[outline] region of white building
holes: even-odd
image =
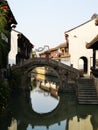
[[[92,58],[93,54],[92,49],[88,49],[86,48],[86,44],[88,43],[98,35],[98,26],[97,26],[98,24],[96,23],[96,19],[98,19],[98,17],[96,14],[92,16],[91,20],[88,21],[72,29],[65,32],[65,34],[67,34],[68,35],[69,47],[70,61],[74,68],[81,69],[83,69],[81,70],[85,73],[83,74],[87,74],[90,75],[90,69],[92,65]]]
[[[8,56],[8,60],[10,65],[16,64],[16,60],[17,50],[18,49],[17,46],[17,36],[20,32],[17,31],[12,29],[11,34],[11,48]]]
[[[17,64],[19,64],[23,62],[23,61],[28,59],[32,57],[32,48],[34,47],[26,37],[21,33],[17,31],[12,29],[11,34],[11,44],[10,51],[8,56],[8,60],[10,65]]]

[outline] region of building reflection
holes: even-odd
[[[13,127],[14,129],[15,130],[36,130],[37,128],[41,128],[39,129],[42,130],[43,129],[48,130],[46,129],[51,130],[52,126],[55,129],[59,128],[60,130],[63,126],[63,129],[68,130],[85,130],[83,129],[92,130],[97,130],[98,128],[98,106],[96,105],[78,105],[76,101],[75,95],[67,94],[61,94],[60,97],[60,102],[58,106],[54,111],[44,114],[39,114],[33,111],[29,103],[25,101],[27,100],[26,99],[22,97],[21,101],[18,106],[17,105],[13,107],[17,107],[15,109],[12,109],[13,113],[13,117],[14,117],[11,122],[11,124],[8,130],[12,130]]]
[[[69,120],[68,120],[67,124],[68,122],[67,126],[68,125],[66,130],[93,130],[93,126],[92,126],[91,122],[90,118],[91,120],[91,115],[88,115],[86,119],[79,118],[81,119],[77,118],[77,116],[76,116]]]
[[[14,118],[12,118],[10,126],[9,125],[8,130],[17,130],[17,120]]]

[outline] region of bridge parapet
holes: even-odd
[[[63,76],[63,74],[67,75],[68,73],[69,77],[75,78],[73,79],[78,78],[81,76],[82,76],[82,75],[79,70],[76,69],[72,67],[57,61],[52,59],[46,58],[32,58],[34,59],[30,59],[23,63],[24,64],[19,67],[25,68],[26,66],[26,70],[29,70],[31,68],[32,70],[32,66],[37,66],[35,67],[40,66],[49,66],[58,71],[60,75],[61,73]]]
[[[34,69],[36,67],[48,66],[54,69],[57,74],[60,84],[60,86],[64,86],[62,85],[63,83],[63,81],[67,83],[69,80],[76,81],[81,75],[80,71],[72,67],[59,62],[52,59],[46,58],[32,58],[34,59],[30,59],[26,61],[24,61],[24,63],[20,65],[14,66],[13,70],[14,69],[16,68],[20,69],[20,71],[24,74],[21,74],[25,77],[23,78],[26,79],[26,74],[27,76],[28,72],[32,71],[32,69]]]
[[[42,66],[49,66],[58,71],[60,71],[61,74],[70,74],[70,77],[78,78],[83,75],[81,74],[82,73],[78,70],[72,67],[57,61],[52,59],[46,58],[42,58],[38,57],[40,58],[35,58],[24,61],[24,63],[23,64],[14,66],[14,68],[20,68],[25,70],[23,71],[28,71],[28,70],[33,68],[33,66],[37,66],[35,67]]]

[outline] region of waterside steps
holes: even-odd
[[[93,78],[87,77],[83,77],[79,79],[77,83],[77,87],[78,85],[77,89],[77,93],[78,103],[81,104],[98,104],[98,99],[95,85],[94,80]]]

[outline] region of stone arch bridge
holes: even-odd
[[[59,62],[49,58],[32,58],[34,59],[30,59],[23,62],[24,63],[20,65],[16,65],[12,67],[13,70],[20,69],[21,73],[22,71],[23,78],[23,82],[25,85],[24,81],[25,83],[27,76],[30,71],[36,67],[48,66],[52,68],[53,68],[56,73],[60,83],[60,86],[62,86],[62,81],[65,80],[66,80],[67,83],[68,80],[72,80],[76,81],[76,79],[78,79],[81,75],[80,71],[72,67]]]

